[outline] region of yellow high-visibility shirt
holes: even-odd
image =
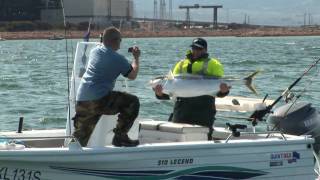
[[[224,73],[223,65],[216,59],[213,58],[209,59],[203,58],[201,59],[195,60],[193,64],[191,70],[192,68],[191,74],[195,74],[202,75],[219,77],[223,77]],[[192,63],[191,62],[190,59],[183,59],[176,64],[173,70],[173,75],[183,74],[188,73],[187,68],[188,70],[188,65]]]

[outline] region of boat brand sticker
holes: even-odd
[[[272,153],[270,157],[270,166],[282,166],[284,161],[286,161],[290,164],[291,163],[297,162],[297,159],[300,159],[300,153],[293,151],[295,152],[286,152],[276,153]]]
[[[178,159],[166,159],[158,160],[158,166],[173,165],[180,165],[193,164],[193,160],[194,162],[193,158],[182,158]]]
[[[270,163],[270,167],[277,166],[282,166],[283,165],[283,161],[271,161]]]

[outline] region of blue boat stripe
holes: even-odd
[[[117,175],[124,176],[122,175],[131,176],[150,176],[154,175],[154,176],[166,174],[171,172],[173,170],[169,170],[151,171],[117,171],[99,170],[81,169],[74,168],[58,167],[54,166],[50,166],[51,168],[60,170],[76,172],[81,172],[92,173],[110,175]]]
[[[204,178],[208,179],[223,180],[232,180],[235,178],[228,178],[220,177],[210,176],[206,176],[192,175],[183,175],[183,177],[187,177],[198,178]]]
[[[97,173],[89,171],[79,170],[69,168],[71,169],[61,169],[57,168],[60,170],[66,171],[74,173],[82,174],[83,175],[91,175],[99,177],[112,177],[114,178],[115,174],[117,177],[117,174],[107,173]],[[121,176],[122,175],[118,176],[121,177]]]
[[[239,172],[236,172],[228,170],[204,170],[206,171],[196,172],[189,175],[198,175],[211,177],[213,176],[217,176],[217,173],[219,173],[221,174],[220,177],[240,178],[240,179],[249,178],[262,175],[264,175],[267,173],[262,173],[246,171],[241,171],[241,177],[239,176]]]
[[[195,178],[202,179],[230,180],[235,179],[246,179],[254,177],[261,176],[267,174],[266,172],[255,170],[250,171],[250,169],[236,168],[231,168],[235,170],[230,170],[230,167],[220,167],[221,166],[213,167],[206,167],[194,168],[178,171],[180,170],[164,170],[154,171],[156,170],[148,171],[124,171],[98,170],[90,169],[74,168],[53,166],[49,166],[53,169],[59,170],[72,173],[85,175],[89,175],[99,177],[111,178],[116,179],[130,179],[134,178],[153,179],[166,179],[170,178],[177,179],[186,180]],[[222,170],[221,168],[226,168]]]
[[[73,169],[66,170],[58,168],[54,168],[52,169],[56,169],[70,172],[75,173],[86,175],[91,175],[103,177],[113,177],[113,175],[97,175],[96,173],[88,172],[84,172],[76,170],[71,170]]]

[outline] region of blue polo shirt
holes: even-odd
[[[79,101],[85,101],[96,100],[106,95],[113,90],[116,80],[120,74],[126,77],[132,71],[132,67],[126,58],[110,48],[111,47],[98,46],[91,50],[87,67],[86,71],[83,76],[80,83],[77,93],[76,100]]]

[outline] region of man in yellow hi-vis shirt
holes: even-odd
[[[211,140],[212,138],[213,125],[215,118],[216,110],[215,103],[215,99],[213,96],[205,95],[204,96],[190,97],[187,98],[177,97],[174,108],[172,116],[169,120],[173,122],[180,123],[184,123],[200,125],[208,127],[209,129],[208,139]],[[224,74],[223,66],[217,59],[213,58],[209,58],[207,51],[207,42],[202,38],[195,38],[191,46],[192,50],[187,52],[186,58],[178,62],[173,69],[173,75],[184,74],[194,74],[207,76],[222,77]],[[158,99],[169,99],[169,95],[163,93],[162,90],[163,90],[161,85],[157,85],[154,89],[156,95]],[[223,83],[220,86],[220,91],[215,95],[218,97],[222,97],[226,96],[229,92],[230,87]]]

